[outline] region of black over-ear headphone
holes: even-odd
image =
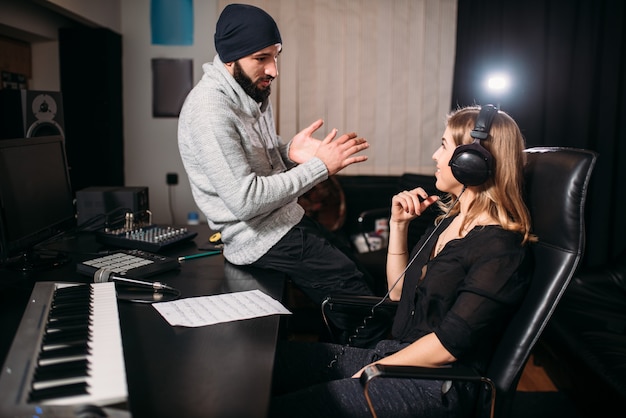
[[[474,127],[470,134],[474,141],[468,144],[457,146],[449,162],[453,175],[459,182],[465,186],[476,186],[484,183],[492,175],[493,165],[493,156],[481,145],[480,141],[487,138],[494,118],[499,109],[493,105],[484,105],[481,108]]]

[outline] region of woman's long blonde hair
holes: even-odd
[[[481,185],[475,187],[477,191],[475,200],[471,204],[461,229],[471,222],[481,213],[486,211],[504,229],[519,232],[524,236],[523,242],[535,241],[536,237],[531,232],[531,221],[529,213],[523,199],[523,168],[526,160],[524,151],[525,141],[517,124],[508,114],[500,110],[495,116],[488,137],[480,143],[493,157],[493,172],[489,179]],[[469,144],[475,140],[469,135],[474,126],[480,109],[477,105],[458,109],[448,115],[447,124],[456,145]],[[440,205],[445,211],[450,210],[453,200],[449,198],[440,200]],[[450,212],[452,216],[459,211],[458,203]]]

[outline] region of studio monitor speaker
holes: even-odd
[[[65,136],[62,97],[60,92],[32,90],[20,90],[2,89],[0,93],[0,139],[36,137],[55,135]]]

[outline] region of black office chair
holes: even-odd
[[[484,376],[478,375],[474,370],[448,367],[435,368],[375,365],[368,367],[360,378],[372,416],[376,417],[375,408],[376,400],[370,397],[368,387],[373,379],[390,377],[395,378],[450,380],[460,380],[482,382],[481,400],[476,409],[476,416],[507,417],[510,413],[517,386],[525,365],[533,349],[574,273],[583,254],[585,241],[584,208],[590,179],[597,157],[595,152],[581,149],[554,147],[537,147],[526,150],[528,160],[525,168],[526,202],[531,214],[533,230],[540,240],[531,246],[535,263],[529,290],[521,306],[505,330]],[[360,305],[365,306],[376,298],[353,298],[345,297],[335,298],[331,296],[322,303],[322,310],[342,310],[348,305],[350,310]]]

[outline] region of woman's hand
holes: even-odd
[[[373,363],[367,365],[362,368],[351,377],[354,378],[360,378],[365,369],[372,364],[375,364]]]
[[[435,195],[429,196],[423,188],[419,187],[409,191],[403,191],[392,197],[391,212],[391,221],[400,223],[405,222],[409,222],[422,214],[428,207],[439,199],[439,197]]]
[[[410,191],[403,191],[392,197],[391,210],[391,215],[389,225],[389,234],[386,272],[388,289],[390,289],[389,298],[394,301],[398,301],[401,297],[404,279],[404,273],[407,266],[409,255],[409,251],[407,239],[410,221],[414,219],[418,216],[432,204],[438,200],[438,195],[429,196],[422,188],[418,187]]]

